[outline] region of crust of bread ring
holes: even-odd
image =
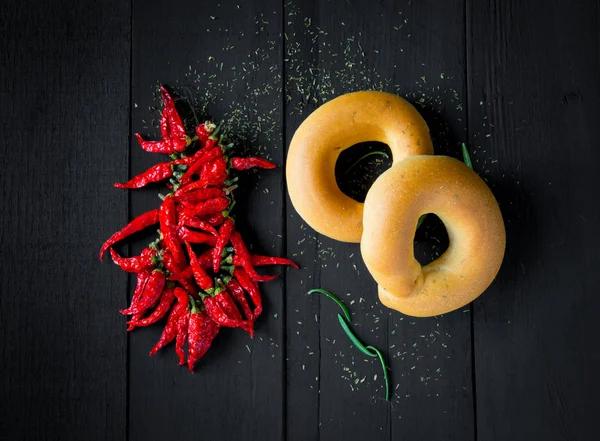
[[[414,156],[405,159],[384,172],[371,187],[365,200],[364,229],[361,244],[361,253],[368,269],[379,285],[379,297],[383,304],[408,315],[422,317],[438,315],[464,306],[479,296],[492,282],[498,272],[504,255],[506,240],[504,224],[498,205],[491,191],[480,177],[460,161],[445,156]],[[419,216],[426,213],[434,213],[443,221],[449,236],[449,248],[437,259],[422,268],[414,257],[413,241]]]
[[[286,171],[288,190],[293,206],[304,220],[316,231],[329,237],[344,242],[359,242],[362,234],[363,204],[342,193],[335,180],[335,164],[342,151],[358,143],[370,141],[382,142],[390,146],[394,164],[411,155],[434,154],[428,126],[416,109],[407,101],[397,95],[373,91],[364,91],[343,95],[319,107],[305,120],[294,134],[288,153]]]

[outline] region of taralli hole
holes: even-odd
[[[392,165],[392,156],[390,148],[385,143],[373,142],[365,142],[353,146],[343,151],[340,155],[336,163],[335,172],[336,181],[338,186],[343,193],[358,202],[363,203],[366,197],[367,192],[377,178]]]

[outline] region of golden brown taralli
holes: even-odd
[[[491,283],[499,270],[505,251],[505,228],[497,202],[484,181],[466,165],[452,158],[441,156],[411,156],[394,165],[379,177],[368,192],[364,206],[364,229],[361,242],[361,252],[367,267],[379,285],[379,297],[384,305],[409,315],[423,317],[441,314],[460,308],[478,297]],[[419,216],[433,212],[443,221],[449,235],[449,247],[438,259],[423,267],[414,259],[413,240]]]
[[[343,95],[325,104],[312,113],[300,126],[291,141],[286,168],[288,190],[293,205],[303,219],[318,232],[334,239],[346,242],[360,242],[363,226],[363,205],[342,193],[337,185],[335,177],[335,164],[342,151],[358,143],[369,141],[378,141],[386,144],[390,147],[395,165],[410,155],[432,155],[433,149],[428,127],[422,117],[412,105],[399,96],[383,92],[365,91]]]

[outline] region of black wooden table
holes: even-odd
[[[413,439],[434,440],[596,440],[600,360],[597,325],[600,308],[599,236],[600,8],[598,1],[283,1],[223,2],[165,1],[46,2],[26,1],[0,3],[0,127],[2,216],[0,234],[0,440],[156,440],[175,439],[314,440]],[[240,201],[246,234],[258,250],[295,259],[303,266],[264,286],[266,308],[252,341],[242,332],[222,332],[194,375],[176,365],[172,347],[152,359],[146,354],[160,334],[161,326],[125,333],[125,319],[116,311],[126,305],[134,281],[107,261],[98,262],[99,245],[130,218],[157,205],[156,189],[128,193],[111,187],[157,161],[137,147],[131,133],[155,134],[158,82],[199,99],[216,119],[226,119],[247,142],[247,147],[283,165],[289,140],[302,120],[322,102],[347,91],[374,88],[402,94],[419,107],[433,130],[436,152],[458,156],[460,142],[468,143],[476,170],[494,190],[505,218],[508,240],[505,262],[494,285],[470,306],[443,316],[419,320],[385,309],[377,300],[375,285],[365,268],[357,245],[337,243],[314,233],[297,215],[286,195],[283,167],[247,177],[250,188]],[[383,349],[389,361],[393,391],[391,403],[384,402],[380,366],[352,347],[337,324],[335,304],[305,292],[314,287],[329,288],[345,300],[353,314],[353,328],[364,340]],[[416,244],[421,253],[438,253],[425,233]],[[125,253],[139,251],[142,239],[120,249]]]

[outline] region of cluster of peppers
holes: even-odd
[[[140,188],[152,183],[168,180],[169,195],[161,196],[162,204],[159,208],[140,215],[104,243],[100,252],[100,260],[109,249],[115,263],[123,270],[137,275],[137,284],[129,307],[119,312],[129,316],[128,331],[156,323],[168,314],[165,327],[159,340],[149,353],[153,355],[174,340],[180,365],[185,364],[185,344],[187,340],[187,365],[192,372],[196,363],[207,351],[221,327],[241,328],[253,336],[255,321],[262,311],[262,302],[258,283],[271,280],[278,276],[259,274],[254,267],[266,265],[297,265],[288,259],[251,254],[235,225],[231,212],[234,204],[233,191],[236,187],[237,178],[230,179],[229,170],[247,170],[255,167],[270,169],[276,165],[259,157],[239,158],[226,155],[232,144],[225,145],[216,125],[209,121],[199,124],[195,129],[195,137],[188,136],[171,95],[161,85],[161,95],[164,105],[160,122],[161,140],[153,141],[144,140],[139,134],[135,135],[142,149],[149,152],[171,155],[172,161],[157,164],[129,181],[115,184],[117,188]],[[159,224],[159,237],[135,257],[122,257],[112,248],[114,244],[137,232]]]

